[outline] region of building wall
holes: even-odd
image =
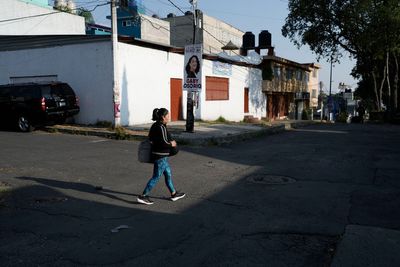
[[[81,112],[75,117],[76,123],[87,124],[93,124],[99,121],[114,121],[113,89],[113,75],[111,47],[111,41],[80,44],[61,45],[43,48],[0,52],[0,85],[9,83],[11,77],[56,77],[58,81],[68,82],[76,93],[80,100]],[[171,94],[170,84],[171,78],[183,79],[184,63],[184,55],[170,52],[122,43],[118,43],[118,71],[120,79],[121,111],[121,125],[130,125],[151,123],[151,116],[154,108],[164,107],[170,110]],[[261,71],[253,68],[232,65],[232,72],[228,75],[218,75],[213,72],[213,62],[209,60],[203,60],[203,89],[199,95],[200,105],[195,111],[195,119],[214,120],[221,116],[230,121],[242,121],[245,114],[260,118],[266,115],[266,100],[261,89]],[[206,101],[205,76],[224,77],[229,79],[229,100],[219,101]],[[244,87],[249,87],[249,113],[244,113]],[[186,118],[186,91],[183,91],[183,113]]]
[[[197,114],[200,114],[200,118],[204,120],[215,120],[220,116],[221,116],[230,121],[240,121],[244,119],[244,115],[251,115],[260,119],[266,116],[266,99],[262,91],[261,70],[252,68],[237,66],[232,66],[232,75],[226,76],[213,74],[212,61],[207,60],[203,60],[203,89],[200,95],[201,100],[201,104]],[[229,78],[229,100],[207,101],[206,96],[205,77],[207,76]],[[249,88],[249,113],[244,114],[244,88]]]
[[[224,22],[201,13],[199,20],[199,28],[196,38],[197,38],[196,43],[202,43],[203,45],[204,52],[209,54],[222,52],[221,48],[231,40],[236,46],[241,47],[242,43],[242,37],[244,33],[238,29]],[[163,19],[170,22],[171,34],[171,45],[182,47],[193,43],[193,15],[182,16]]]
[[[170,109],[170,78],[183,78],[183,55],[121,43],[119,43],[119,72],[121,84],[121,125],[129,125],[146,123],[150,123],[153,109],[162,107]]]
[[[170,44],[174,46],[181,47],[183,47],[188,44],[192,44],[193,42],[193,25],[192,16],[176,16],[178,17],[164,18],[163,20],[170,22]]]
[[[10,83],[10,77],[43,76],[56,76],[57,80],[69,83],[76,93],[79,98],[81,110],[79,114],[75,116],[75,122],[85,124],[92,124],[98,121],[113,121],[113,97],[112,90],[113,86],[112,81],[112,66],[110,63],[112,59],[111,50],[111,41],[85,44],[60,46],[53,47],[23,50],[0,52],[0,84],[5,84]]]
[[[309,74],[308,89],[309,94],[310,92],[310,106],[311,108],[315,108],[318,106],[319,86],[319,69],[317,68],[309,68],[313,71]],[[313,96],[313,90],[315,90],[315,94]]]
[[[170,24],[166,21],[144,15],[140,15],[141,23],[141,39],[144,40],[163,44],[168,45],[170,44]]]
[[[119,72],[121,83],[121,125],[131,125],[151,122],[151,115],[154,108],[164,107],[170,110],[170,82],[171,78],[183,79],[183,73],[184,55],[173,53],[119,43]],[[203,91],[199,94],[200,106],[194,110],[196,119],[211,120],[215,120],[220,116],[232,121],[241,121],[244,117],[244,88],[249,87],[249,114],[259,118],[265,116],[266,112],[266,100],[261,90],[261,71],[257,69],[253,69],[246,67],[232,66],[232,75],[228,76],[217,75],[213,74],[212,61],[208,60],[203,60]],[[205,76],[224,77],[229,79],[229,101],[206,101]],[[183,93],[183,113],[185,119],[186,117],[186,102],[187,94],[185,90]]]
[[[35,5],[34,4],[17,0],[1,1],[2,7],[0,10],[0,16],[1,20],[5,20],[35,16],[28,18],[2,22],[0,22],[0,35],[39,35],[62,34],[85,34],[85,22],[83,17],[63,12],[59,12],[50,7],[47,8]]]
[[[21,1],[34,4],[37,5],[45,7],[46,7],[50,6],[48,4],[48,0],[19,0]]]
[[[245,33],[238,29],[224,22],[204,14],[203,15],[202,27],[207,30],[203,32],[203,42],[204,52],[212,54],[213,53],[217,53],[222,52],[221,48],[225,45],[230,41],[237,46],[240,47],[242,46],[242,38]]]

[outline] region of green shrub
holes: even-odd
[[[215,120],[215,122],[224,123],[228,122],[224,117],[220,116]]]
[[[336,122],[346,123],[347,122],[348,114],[347,112],[341,112],[338,116],[336,120]]]
[[[129,135],[125,129],[126,128],[124,128],[120,126],[116,126],[114,129],[115,133],[115,138],[118,140],[124,140],[129,138]]]
[[[311,117],[311,110],[309,109],[303,109],[302,112],[301,119],[304,120],[309,120]]]

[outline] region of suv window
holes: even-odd
[[[4,102],[9,101],[9,89],[10,88],[6,87],[1,88],[0,86],[0,102]]]
[[[41,86],[42,92],[42,96],[47,99],[50,99],[52,97],[51,94],[51,90],[50,86],[46,85],[47,86]]]
[[[54,96],[69,96],[74,95],[74,93],[72,89],[69,85],[65,84],[58,84],[56,85],[52,85],[51,88],[51,95]]]
[[[39,88],[36,86],[17,86],[15,87],[11,87],[10,90],[11,95],[17,100],[21,101],[26,100],[36,99],[41,97]]]

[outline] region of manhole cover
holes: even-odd
[[[248,182],[260,184],[268,184],[272,185],[281,184],[288,184],[296,182],[296,180],[292,178],[285,176],[278,175],[260,174],[253,174],[255,175],[248,176],[247,179]]]

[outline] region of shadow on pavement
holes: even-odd
[[[27,186],[16,190],[1,210],[0,231],[1,237],[0,254],[3,266],[74,266],[78,265],[127,266],[229,266],[262,265],[279,266],[284,262],[286,266],[323,266],[330,261],[329,252],[337,241],[337,237],[297,232],[286,232],[272,231],[262,224],[275,221],[280,216],[254,216],[255,208],[248,209],[250,203],[234,205],[229,205],[230,195],[238,193],[238,186],[230,187],[218,193],[218,197],[200,201],[197,205],[178,213],[167,213],[153,210],[150,206],[143,210],[137,206],[112,205],[98,201],[75,198],[59,192],[42,179],[28,178],[48,185]],[[69,190],[83,190],[83,197],[90,192],[90,186],[74,185],[70,187],[56,182],[54,187],[61,186]],[[129,228],[114,233],[110,230],[126,224]]]
[[[387,171],[390,166],[396,166],[399,154],[398,131],[387,129],[384,136],[394,142],[390,148],[383,143],[373,147],[368,145],[374,133],[374,128],[366,131],[361,127],[351,128],[351,133],[356,135],[338,133],[350,128],[343,126],[332,127],[333,131],[320,132],[321,127],[317,126],[298,132],[295,136],[289,132],[279,135],[222,147],[182,147],[182,153],[171,160],[189,167],[173,169],[175,177],[188,177],[187,180],[178,179],[180,186],[187,189],[188,197],[172,204],[160,197],[160,191],[155,190],[153,197],[159,197],[157,204],[152,206],[134,205],[133,199],[136,195],[106,188],[99,191],[91,183],[71,182],[45,178],[18,176],[18,180],[28,182],[28,186],[17,188],[7,199],[0,211],[0,257],[5,266],[29,266],[33,265],[56,266],[95,265],[120,266],[329,266],[336,246],[347,225],[353,223],[400,228],[400,218],[395,215],[400,199],[395,197],[399,190],[391,187],[398,173]],[[272,174],[293,178],[296,182],[281,184],[262,183],[263,178]],[[121,225],[130,227],[115,233],[110,231]],[[142,189],[139,182],[135,181],[134,188]],[[345,147],[351,136],[353,144]],[[391,197],[379,197],[389,192]]]

